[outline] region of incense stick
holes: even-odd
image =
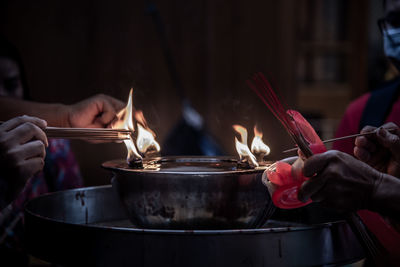
[[[108,141],[121,141],[130,139],[131,134],[131,130],[122,129],[100,128],[74,128],[52,127],[47,127],[43,130],[49,138],[64,139],[78,139],[85,140]],[[0,126],[1,124],[4,122],[0,122]]]
[[[121,129],[97,128],[71,128],[51,127],[47,127],[44,131],[48,137],[54,138],[73,139],[95,140],[114,141],[120,141],[129,139],[131,133],[129,130]]]
[[[328,139],[321,142],[325,143],[329,143],[334,142],[339,140],[343,140],[351,138],[354,138],[360,136],[365,136],[373,134],[375,134],[379,128],[375,130],[370,132],[365,133],[361,133],[344,136],[336,138]],[[292,148],[287,150],[284,150],[283,153],[286,153],[296,151],[298,150],[297,146],[296,148]],[[397,129],[395,128],[387,128],[389,129],[385,129],[390,132],[393,132]]]

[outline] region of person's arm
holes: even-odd
[[[110,123],[114,120],[118,111],[122,109],[125,105],[124,103],[110,96],[100,94],[71,105],[41,103],[16,99],[7,97],[0,97],[0,120],[6,120],[17,116],[28,115],[42,118],[46,120],[49,126],[68,127],[101,128],[108,127]]]
[[[369,209],[378,212],[383,215],[389,216],[391,218],[396,220],[396,222],[400,222],[400,179],[387,174],[382,174],[381,178],[375,187],[371,197],[371,202]]]
[[[51,104],[28,101],[10,97],[0,97],[0,120],[5,121],[15,117],[26,115],[42,118],[47,121],[48,125],[55,126],[63,127],[67,126],[66,119],[66,115],[67,107],[62,104]]]

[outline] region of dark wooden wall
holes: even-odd
[[[180,117],[180,100],[171,82],[153,21],[145,11],[145,1],[55,1],[47,0],[33,1],[21,0],[17,1],[6,1],[1,4],[1,30],[21,51],[27,70],[28,79],[33,96],[37,101],[72,103],[97,93],[105,93],[126,100],[130,88],[134,87],[136,107],[143,110],[151,126],[158,135],[158,140],[162,143],[168,133]],[[252,132],[253,124],[258,123],[263,131],[266,142],[272,147],[272,160],[281,157],[279,151],[292,145],[288,137],[266,108],[246,86],[245,81],[253,72],[260,71],[267,73],[281,95],[290,106],[295,103],[296,92],[294,85],[293,67],[295,48],[294,19],[296,12],[294,0],[251,0],[247,1],[233,0],[195,0],[191,1],[177,0],[162,1],[155,0],[165,23],[166,33],[188,96],[197,110],[204,116],[210,131],[229,154],[235,155],[232,124],[244,124]],[[106,160],[125,157],[125,147],[115,144],[95,145],[79,142],[73,145],[88,185],[109,182],[108,173],[100,169],[100,163]]]

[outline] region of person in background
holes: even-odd
[[[336,132],[336,136],[342,136],[359,133],[363,128],[368,125],[377,127],[387,122],[392,122],[400,126],[400,77],[397,77],[392,80],[384,82],[379,88],[363,95],[355,100],[348,106]],[[400,70],[400,0],[388,0],[384,1],[385,17],[377,22],[383,37],[384,53],[396,69]],[[336,141],[333,145],[333,149],[339,150],[347,153],[353,156],[354,140],[350,139]]]
[[[31,101],[28,87],[21,59],[15,47],[6,40],[0,37],[0,120],[6,121],[0,125],[0,185],[0,265],[5,262],[10,263],[14,266],[27,266],[28,258],[25,252],[23,236],[23,207],[28,200],[48,192],[75,188],[83,186],[83,182],[77,162],[72,152],[68,141],[60,139],[47,139],[43,129],[47,126],[74,127],[109,127],[111,123],[116,117],[116,113],[126,105],[122,102],[107,95],[97,95],[72,105],[39,103]],[[31,116],[21,116],[27,114]]]
[[[377,131],[372,135],[359,137],[355,139],[340,140],[333,144],[333,150],[310,158],[305,161],[303,173],[311,179],[304,183],[299,193],[299,199],[304,200],[310,198],[342,211],[356,211],[369,230],[386,250],[388,259],[394,267],[400,260],[400,137],[400,131],[397,125],[400,125],[400,77],[393,80],[385,83],[379,88],[358,98],[349,105],[336,133],[337,137],[366,132]],[[383,36],[384,52],[396,68],[400,70],[400,0],[388,0],[384,2],[385,18],[378,21]]]
[[[18,52],[15,47],[0,35],[0,120],[6,120],[18,116],[25,115],[25,114],[47,120],[48,126],[69,127],[102,128],[109,127],[111,122],[115,119],[115,114],[125,106],[124,103],[110,96],[99,94],[74,104],[70,105],[66,105],[58,103],[41,103],[32,101],[30,96],[29,89],[25,76],[24,68]]]

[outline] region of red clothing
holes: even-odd
[[[339,137],[359,133],[359,123],[361,119],[362,114],[368,100],[371,94],[367,93],[360,97],[354,101],[348,106],[339,126],[336,133],[336,137]],[[339,140],[333,143],[333,149],[348,153],[348,154],[353,155],[354,143],[354,139],[345,139],[343,140]]]
[[[24,249],[23,218],[23,209],[27,201],[48,192],[75,188],[84,186],[79,167],[74,155],[71,150],[69,141],[61,139],[49,139],[49,145],[46,151],[45,165],[43,171],[32,177],[27,181],[25,186],[14,201],[0,212],[0,250],[4,247],[15,249],[21,251]],[[2,250],[0,254],[2,256]]]
[[[359,125],[361,118],[363,112],[367,102],[371,94],[369,93],[363,95],[354,101],[349,105],[341,122],[338,128],[336,133],[336,137],[344,136],[359,133]],[[342,151],[347,153],[353,156],[354,143],[354,139],[347,139],[336,141],[333,145],[333,149]],[[400,97],[393,105],[391,111],[385,121],[385,122],[392,122],[400,126]]]
[[[363,210],[358,212],[364,223],[368,228],[377,238],[393,258],[398,258],[400,253],[400,233],[395,230],[384,218],[377,213],[366,210]],[[367,93],[352,102],[348,107],[336,133],[336,137],[344,136],[359,133],[359,129],[360,121],[368,100],[372,94]],[[333,145],[333,149],[339,150],[347,153],[353,156],[354,143],[354,139],[338,140]],[[390,112],[384,123],[392,122],[400,126],[400,99],[397,99],[394,103]]]

